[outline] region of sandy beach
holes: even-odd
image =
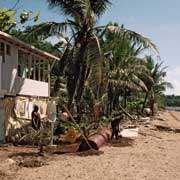
[[[39,179],[48,180],[112,180],[180,180],[180,158],[179,154],[180,148],[180,134],[169,131],[168,132],[155,129],[155,125],[166,125],[176,128],[180,128],[180,112],[162,112],[160,116],[148,125],[141,125],[138,137],[134,140],[132,145],[128,144],[122,145],[121,141],[107,144],[99,150],[103,152],[98,155],[87,155],[81,156],[78,154],[71,154],[53,155],[50,157],[43,157],[47,164],[40,167],[33,168],[19,167],[14,163],[9,161],[10,156],[12,153],[10,149],[6,151],[2,148],[0,150],[0,157],[1,161],[0,172],[0,179],[5,180],[35,180]],[[34,152],[38,150],[30,149],[29,153]],[[27,152],[25,148],[22,151]]]

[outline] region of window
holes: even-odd
[[[28,54],[21,51],[18,51],[18,76],[25,78],[28,78],[29,71],[28,64],[28,59],[29,61],[28,56]]]
[[[37,80],[38,82],[39,78],[39,72],[40,74],[39,68],[40,64],[39,66],[39,61],[37,57],[36,56],[32,56],[31,71],[30,79]]]
[[[18,52],[18,76],[25,78],[27,78],[38,81],[48,82],[48,66],[49,62],[44,60],[45,59],[41,59],[41,57],[34,55],[29,54],[24,52],[20,50]]]
[[[5,46],[3,42],[0,42],[0,56],[2,57],[2,61],[4,64],[5,60]]]
[[[7,44],[6,47],[6,54],[10,56],[11,54],[11,46]]]

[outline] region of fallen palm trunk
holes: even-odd
[[[78,129],[83,138],[87,145],[88,145],[89,149],[93,149],[91,146],[91,144],[89,144],[87,137],[86,137],[82,131],[82,130],[79,125],[78,125],[70,112],[67,108],[66,106],[63,106],[66,111],[73,122],[74,124]]]
[[[78,152],[79,150],[80,152],[89,150],[90,148],[88,144],[89,143],[94,150],[99,150],[99,148],[109,141],[110,138],[112,133],[110,129],[108,128],[100,128],[102,129],[98,129],[97,133],[96,133],[92,135],[88,138],[88,143],[84,140],[83,139],[79,147],[79,148]]]
[[[123,113],[127,115],[131,120],[135,120],[135,118],[128,113],[119,103],[119,106]]]

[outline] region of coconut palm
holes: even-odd
[[[145,83],[148,90],[145,95],[142,111],[144,110],[144,108],[146,105],[148,98],[150,98],[151,105],[152,115],[154,115],[156,107],[155,107],[157,102],[157,98],[163,94],[163,91],[165,91],[167,87],[168,88],[173,88],[172,84],[170,82],[166,82],[164,79],[166,76],[166,71],[167,67],[162,67],[163,63],[164,62],[159,62],[155,64],[153,59],[151,56],[147,56],[149,57],[146,57],[146,66],[149,70],[150,73],[149,73],[153,81],[148,81],[148,79],[144,79],[144,83]]]
[[[156,50],[155,45],[148,39],[139,34],[121,27],[116,27],[112,25],[97,27],[96,25],[97,21],[103,14],[111,3],[109,0],[47,0],[50,8],[54,8],[58,10],[64,14],[67,18],[65,22],[60,23],[56,22],[48,22],[42,23],[33,27],[33,29],[30,33],[27,30],[24,34],[29,33],[27,37],[31,37],[35,35],[41,36],[41,38],[46,38],[49,36],[58,35],[59,38],[62,34],[67,33],[71,35],[67,40],[67,46],[65,49],[64,54],[59,64],[60,73],[65,72],[67,79],[67,88],[69,100],[68,105],[70,107],[74,98],[75,98],[78,109],[81,98],[86,80],[94,75],[94,81],[96,81],[96,85],[98,85],[97,95],[98,97],[104,87],[104,82],[106,82],[106,76],[104,72],[104,54],[102,50],[100,41],[97,35],[98,31],[104,32],[108,32],[114,34],[120,38],[124,37],[142,45],[144,47],[148,47],[152,48]]]
[[[140,54],[147,48],[145,47],[144,47],[137,42],[132,39],[128,39],[126,36],[117,37],[117,34],[113,34],[109,32],[105,33],[104,41],[102,46],[104,51],[106,52],[105,55],[106,66],[108,67],[108,108],[111,113],[111,110],[118,106],[119,102],[119,97],[122,96],[123,98],[123,104],[124,108],[126,107],[127,97],[127,96],[130,92],[145,91],[147,90],[146,86],[141,78],[143,76],[147,78],[149,77],[147,73],[147,69],[144,63],[144,62],[143,58],[140,58]],[[115,22],[114,27],[118,28],[118,24],[116,23]],[[121,26],[122,30],[125,27]],[[109,25],[113,26],[112,25],[111,22]]]

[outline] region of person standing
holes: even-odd
[[[32,121],[32,125],[33,129],[38,130],[39,130],[41,126],[41,122],[40,113],[37,111],[39,111],[39,107],[36,105],[34,105],[34,108],[31,114]]]

